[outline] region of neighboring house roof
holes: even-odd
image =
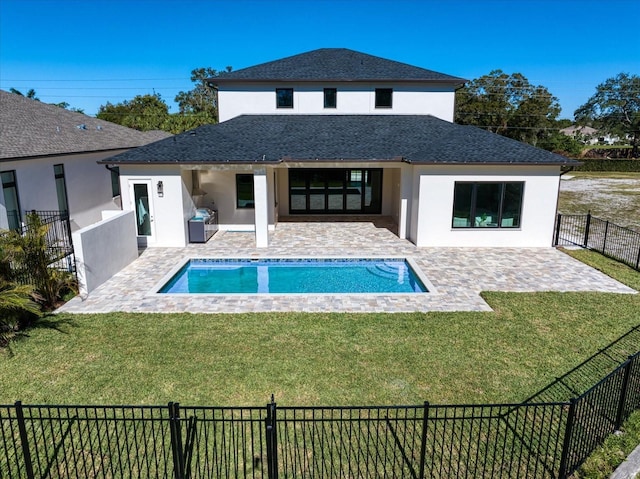
[[[227,73],[223,73],[218,77],[209,79],[210,83],[219,84],[250,81],[254,82],[275,81],[309,81],[316,82],[339,81],[390,81],[452,83],[456,85],[461,85],[467,80],[456,77],[395,61],[390,60],[343,48],[323,48]]]
[[[589,136],[597,134],[598,130],[588,126],[572,126],[558,130],[562,133],[568,136],[574,136],[578,134]]]
[[[454,124],[429,115],[243,115],[216,125],[205,125],[179,135],[111,157],[102,162],[117,164],[162,164],[172,163],[195,164],[245,164],[278,163],[284,161],[299,161],[313,164],[322,161],[403,161],[411,163],[496,164],[579,164],[562,156],[474,127]]]
[[[69,111],[57,106],[26,98],[20,95],[0,90],[0,160],[15,159],[30,157],[90,152],[137,147],[172,135],[166,132],[154,131],[142,132],[75,112]]]

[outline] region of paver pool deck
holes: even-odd
[[[205,244],[191,244],[183,248],[149,247],[136,260],[84,298],[76,297],[60,308],[58,312],[99,313],[120,311],[129,312],[157,312],[230,313],[303,311],[308,312],[371,312],[492,311],[480,295],[481,291],[533,292],[538,291],[593,291],[617,293],[637,293],[630,288],[553,248],[418,248],[409,241],[400,239],[392,232],[393,226],[380,221],[326,222],[279,222],[271,233],[268,248],[256,248],[254,232],[218,232]],[[179,264],[189,257],[250,257],[269,258],[292,257],[367,257],[371,256],[402,257],[412,258],[435,287],[436,291],[424,294],[306,294],[284,295],[262,294],[195,295],[157,294],[154,289]]]

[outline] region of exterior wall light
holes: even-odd
[[[163,185],[163,181],[158,181],[157,184],[157,193],[159,197],[163,197],[164,196]]]

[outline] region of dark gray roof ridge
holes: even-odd
[[[344,48],[322,48],[226,73],[208,80],[212,84],[220,84],[236,82],[263,81],[302,81],[306,82],[319,81],[378,81],[431,82],[461,84],[465,82],[465,79],[441,73],[404,63],[367,54]]]

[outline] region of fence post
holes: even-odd
[[[272,394],[271,402],[267,404],[267,416],[265,420],[267,459],[268,479],[278,479],[277,439],[276,428],[276,404],[274,401],[274,397]]]
[[[21,401],[16,401],[15,405],[21,444],[25,465],[25,469],[26,475],[28,479],[34,479],[33,467],[29,448],[27,434],[22,405]]]
[[[562,449],[560,467],[558,477],[560,479],[565,479],[568,475],[568,457],[571,444],[576,409],[577,399],[573,397],[570,402],[565,432]]]
[[[638,251],[638,255],[636,263],[636,267],[635,268],[636,270],[640,270],[640,247],[639,245]]]
[[[562,216],[559,212],[557,215],[556,228],[554,241],[554,245],[552,246],[558,246],[559,242],[559,238],[561,225]]]
[[[427,434],[427,424],[429,412],[429,405],[428,401],[424,401],[423,416],[422,433],[421,444],[421,453],[420,460],[419,479],[424,479],[425,477],[426,446]]]
[[[604,256],[606,249],[606,245],[607,237],[609,226],[609,222],[610,221],[606,220],[605,227],[604,239],[603,242],[602,253]]]
[[[168,402],[169,414],[169,421],[172,453],[174,468],[174,475],[175,479],[184,479],[184,460],[180,424],[179,403]]]
[[[625,367],[624,377],[622,385],[616,418],[615,427],[616,430],[620,430],[621,425],[624,420],[624,412],[628,389],[630,375],[633,363],[634,356],[629,356],[627,363]]]
[[[590,209],[587,214],[585,230],[584,242],[583,243],[584,248],[588,248],[588,242],[590,226],[591,218],[591,216]]]

